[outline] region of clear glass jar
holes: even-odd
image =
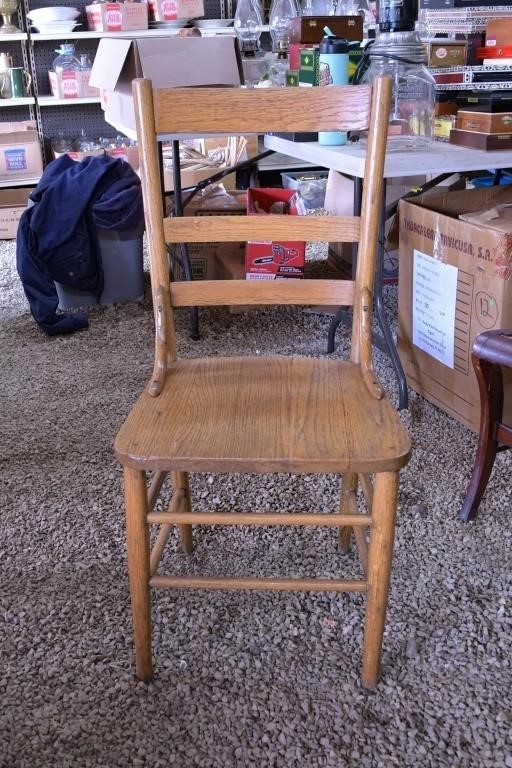
[[[374,77],[380,75],[390,75],[393,83],[392,99],[387,147],[388,151],[427,149],[431,144],[433,137],[436,86],[433,78],[426,66],[426,54],[425,49],[417,33],[413,31],[405,32],[380,32],[373,46],[369,49],[370,65],[363,77],[363,82],[371,82]]]

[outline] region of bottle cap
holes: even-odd
[[[349,42],[344,38],[339,38],[329,35],[325,35],[320,42],[320,48],[319,50],[320,54],[345,54],[349,52]]]

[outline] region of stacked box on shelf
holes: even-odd
[[[90,30],[105,32],[116,32],[140,30],[148,28],[148,5],[144,2],[108,2],[106,3],[96,3],[86,6],[87,23]]]

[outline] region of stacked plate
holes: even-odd
[[[66,34],[72,32],[77,27],[81,26],[81,24],[71,21],[63,21],[61,22],[50,22],[46,23],[38,22],[37,24],[33,23],[33,29],[34,29],[43,34]]]

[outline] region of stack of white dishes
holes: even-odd
[[[61,7],[46,7],[29,11],[27,15],[33,25],[40,33],[49,34],[65,34],[71,32],[78,25],[76,21],[81,12],[76,8],[60,6]]]

